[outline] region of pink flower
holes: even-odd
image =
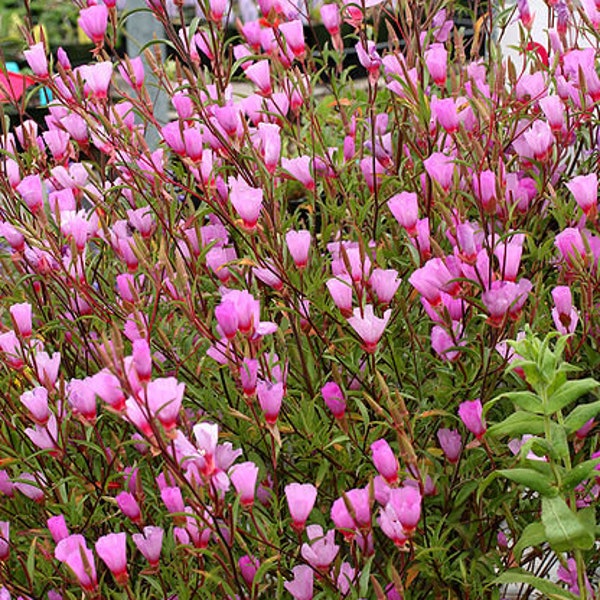
[[[156,379],[150,382],[147,386],[146,392],[148,408],[151,414],[159,419],[165,430],[170,431],[175,427],[185,392],[185,383],[179,383],[174,377]]]
[[[238,565],[241,574],[243,578],[247,585],[251,588],[254,582],[255,576],[258,569],[260,565],[259,561],[255,557],[247,555],[243,555],[238,561]]]
[[[341,530],[342,534],[347,538],[353,538],[357,529],[362,529],[370,527],[371,523],[371,517],[370,494],[368,488],[358,488],[349,490],[345,495],[337,499],[332,506],[330,515],[337,529]],[[353,515],[348,511],[347,503],[352,509]]]
[[[260,380],[257,385],[257,393],[260,405],[262,410],[265,415],[265,419],[267,423],[272,425],[276,423],[280,410],[284,394],[284,386],[282,382],[272,383]]]
[[[570,180],[566,185],[572,194],[578,205],[588,218],[592,219],[597,215],[598,201],[598,180],[596,172],[591,174],[577,176]]]
[[[333,36],[340,33],[341,19],[339,7],[335,2],[330,4],[323,4],[320,9],[320,13],[323,24],[329,33],[329,34]]]
[[[425,52],[425,60],[427,68],[433,80],[439,87],[443,87],[446,83],[447,71],[447,62],[448,54],[443,44],[439,43],[433,43]]]
[[[69,534],[65,519],[63,515],[56,515],[58,516],[50,517],[47,521],[47,526],[50,532],[53,539],[56,544],[69,536]]]
[[[8,559],[10,548],[9,539],[10,523],[5,521],[0,521],[0,562],[6,561]]]
[[[260,94],[267,97],[272,94],[271,78],[269,60],[259,60],[245,69],[245,74],[259,89]]]
[[[9,310],[17,333],[23,338],[27,338],[31,336],[32,332],[32,305],[26,302],[24,303],[12,304]]]
[[[388,484],[393,485],[397,483],[398,479],[399,464],[397,459],[387,441],[383,439],[379,439],[371,444],[371,448],[372,458],[376,468],[379,473],[385,480]]]
[[[96,541],[95,546],[96,552],[109,569],[118,583],[123,585],[128,581],[127,562],[127,533],[112,533],[101,537]]]
[[[23,52],[23,54],[30,68],[35,75],[41,78],[46,78],[48,75],[48,61],[46,57],[45,47],[43,42],[38,42]]]
[[[136,546],[149,563],[151,567],[158,567],[163,541],[163,536],[164,532],[162,528],[153,526],[148,526],[143,528],[143,533],[132,534],[132,538]]]
[[[16,191],[20,194],[28,208],[29,208],[34,215],[38,213],[42,209],[44,198],[44,190],[45,186],[40,176],[35,174],[25,176],[17,186]]]
[[[325,535],[321,526],[313,524],[306,527],[306,532],[310,543],[303,544],[301,548],[301,554],[305,561],[310,564],[313,568],[324,572],[333,562],[339,551],[340,547],[335,544],[335,530],[329,530]]]
[[[119,67],[119,72],[125,81],[133,88],[138,91],[142,88],[145,78],[143,61],[140,55],[134,58],[128,58],[127,61],[122,61]]]
[[[557,286],[552,291],[553,300],[555,305],[551,312],[556,329],[562,334],[574,333],[579,319],[579,314],[572,304],[572,295],[569,286]]]
[[[229,474],[230,479],[236,491],[240,497],[240,502],[243,507],[250,508],[254,503],[257,478],[259,469],[253,462],[249,461],[243,463],[239,463],[235,465],[230,469]]]
[[[87,547],[85,539],[82,535],[74,534],[59,541],[55,549],[55,558],[68,566],[77,578],[83,589],[89,592],[94,592],[97,586],[96,571],[94,560],[93,552]]]
[[[362,346],[365,351],[370,353],[374,353],[391,316],[391,309],[386,310],[382,318],[375,317],[373,306],[369,304],[365,306],[363,310],[359,308],[355,308],[353,312],[353,317],[349,318],[348,322],[351,326],[358,334],[363,342]]]
[[[459,407],[458,413],[460,418],[469,431],[475,435],[477,439],[481,439],[485,433],[487,429],[483,419],[483,409],[480,399],[462,402]]]
[[[308,258],[311,242],[311,233],[307,230],[298,231],[290,230],[286,234],[286,242],[289,252],[292,257],[297,268],[301,269],[305,268],[308,262]]]
[[[413,192],[406,192],[406,191],[395,195],[389,200],[387,204],[392,214],[401,226],[406,229],[408,235],[412,236],[416,235],[416,229],[418,218],[418,205],[417,194]]]
[[[341,274],[338,277],[327,280],[326,285],[334,302],[341,312],[344,317],[348,317],[352,314],[353,298],[353,290],[351,277],[347,275]]]
[[[48,389],[52,389],[56,382],[61,360],[61,355],[57,352],[53,353],[52,358],[44,351],[38,351],[35,356],[35,363],[38,380]]]
[[[435,95],[431,101],[431,112],[432,116],[446,131],[448,133],[452,134],[457,132],[459,128],[459,119],[456,104],[453,98],[438,99]]]
[[[108,88],[112,79],[113,66],[110,61],[105,61],[80,67],[82,76],[93,96],[97,99],[106,99],[108,95]]]
[[[230,192],[229,198],[231,203],[242,220],[245,230],[252,231],[255,229],[262,206],[263,198],[263,192],[262,188],[254,188],[248,185],[242,177],[239,176],[235,178],[231,177],[228,180],[228,185]]]
[[[279,24],[279,30],[286,41],[287,46],[292,52],[297,59],[305,55],[305,47],[303,23],[298,19],[297,19]]]
[[[448,191],[452,185],[455,169],[455,165],[453,159],[441,152],[435,152],[422,162],[427,172],[431,179],[439,184],[444,191]]]
[[[392,489],[390,493],[389,503],[393,508],[396,515],[403,528],[408,535],[415,529],[421,515],[421,495],[417,487],[408,486]]]
[[[396,270],[392,269],[383,270],[383,269],[377,268],[373,270],[369,279],[369,284],[372,290],[375,294],[379,303],[385,306],[389,304],[395,295],[401,283],[401,281]]]
[[[290,174],[293,178],[297,180],[305,186],[307,190],[311,191],[315,189],[315,182],[310,170],[310,167],[312,163],[311,157],[307,156],[301,156],[293,159],[281,158],[281,167]]]
[[[457,430],[442,428],[437,431],[437,437],[441,447],[447,459],[451,464],[455,464],[458,460],[462,449],[462,439]]]
[[[306,565],[300,565],[295,567],[292,571],[294,578],[294,580],[284,582],[285,589],[293,596],[294,600],[312,600],[313,596],[313,586],[314,574],[312,568]]]
[[[108,23],[108,8],[103,4],[99,4],[81,10],[78,22],[79,25],[86,35],[91,39],[94,44],[99,44],[103,42]]]
[[[307,519],[314,506],[317,495],[317,488],[311,484],[292,483],[285,487],[285,493],[290,513],[292,517],[292,528],[299,533],[303,530]]]
[[[346,408],[346,402],[342,391],[336,382],[329,382],[321,388],[321,393],[325,403],[335,418],[340,419],[344,416]]]
[[[141,523],[141,513],[139,505],[134,495],[127,491],[123,491],[117,495],[115,499],[121,512],[135,523]]]

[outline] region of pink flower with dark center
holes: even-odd
[[[353,312],[353,317],[349,318],[348,322],[357,333],[363,342],[362,346],[365,351],[369,353],[374,353],[391,316],[391,309],[386,310],[382,318],[375,317],[373,306],[369,304],[365,306],[363,310],[359,308],[355,308]]]
[[[579,318],[579,314],[572,304],[572,295],[569,286],[556,286],[552,291],[552,297],[555,305],[551,312],[556,329],[563,335],[573,333],[576,329]]]
[[[292,528],[299,533],[303,530],[307,519],[314,506],[317,495],[317,488],[311,484],[292,483],[285,487],[285,493],[290,513],[292,517]]]

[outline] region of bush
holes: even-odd
[[[44,46],[32,44],[26,58],[39,83],[52,89],[54,100],[44,127],[27,120],[3,137],[1,185],[3,254],[2,410],[0,416],[0,567],[3,597],[60,598],[500,598],[517,582],[520,597],[597,598],[598,385],[594,378],[598,359],[597,109],[600,87],[595,65],[596,12],[557,4],[547,47],[530,38],[531,15],[525,2],[477,21],[468,52],[449,3],[329,4],[320,10],[332,39],[316,52],[305,47],[301,7],[261,1],[261,20],[239,25],[239,39],[225,37],[226,4],[214,1],[183,32],[168,18],[163,0],[152,0],[147,9],[161,22],[174,53],[166,65],[149,46],[144,58],[111,58],[114,38],[129,15],[101,5],[80,10],[81,25],[96,46],[92,63],[73,69],[64,51],[48,60]],[[504,59],[493,41],[492,28],[519,27],[523,69]],[[350,24],[357,56],[369,77],[359,83],[342,67],[340,22]],[[157,123],[152,107],[157,87],[169,96],[174,120]],[[389,24],[389,42],[382,52],[371,38],[382,20]],[[152,128],[159,131],[158,147],[148,147]]]

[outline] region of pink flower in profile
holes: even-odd
[[[480,399],[462,402],[459,407],[458,413],[460,418],[469,431],[475,435],[480,440],[486,432],[487,428],[483,419],[483,409]]]
[[[586,249],[582,233],[579,229],[570,227],[564,229],[556,236],[554,244],[559,251],[563,260],[565,260],[570,267],[585,265],[586,257]]]
[[[285,493],[289,509],[292,519],[292,527],[295,531],[300,532],[304,529],[306,521],[315,504],[317,493],[317,488],[311,484],[292,483],[285,487]]]
[[[373,270],[369,279],[369,285],[376,296],[379,303],[385,306],[389,304],[395,295],[402,281],[398,276],[398,272],[394,269],[383,269],[377,268]]]
[[[346,408],[346,403],[343,392],[337,383],[332,381],[325,384],[321,389],[322,396],[325,403],[335,418],[340,419],[344,416]]]
[[[108,8],[103,4],[98,4],[81,10],[78,23],[81,28],[94,44],[99,44],[103,42],[108,23]]]
[[[119,68],[119,72],[125,81],[134,89],[139,91],[142,87],[145,79],[144,66],[141,56],[127,59],[127,61],[122,61],[118,68]]]
[[[80,67],[82,76],[88,88],[96,99],[106,99],[108,95],[108,89],[111,81],[113,70],[113,65],[109,60]]]
[[[32,174],[24,177],[16,187],[16,191],[20,194],[28,208],[29,208],[34,215],[38,213],[43,208],[45,186],[40,176],[36,174]]]
[[[387,204],[392,214],[397,221],[406,231],[408,235],[412,236],[416,235],[416,229],[418,218],[418,201],[416,193],[404,191],[397,194],[388,200]]]
[[[85,539],[82,535],[74,534],[59,541],[55,549],[55,558],[68,566],[77,578],[81,586],[85,591],[94,592],[97,587],[96,571],[93,553],[87,546]]]
[[[369,304],[365,306],[363,310],[359,308],[355,308],[352,317],[348,319],[348,322],[357,333],[363,342],[362,346],[365,351],[369,353],[374,353],[391,316],[391,309],[386,310],[382,318],[375,317],[373,306]]]
[[[401,548],[404,546],[409,538],[409,534],[404,529],[392,505],[388,502],[385,506],[381,508],[378,523],[384,534],[393,541],[395,545]]]
[[[475,196],[481,204],[484,211],[489,214],[494,214],[496,207],[496,176],[494,172],[490,170],[486,170],[481,172],[473,174],[472,183]]]
[[[36,424],[43,426],[46,424],[51,414],[48,405],[48,393],[46,388],[42,387],[37,387],[32,390],[24,392],[20,397],[22,404],[26,407],[29,412],[31,417]]]
[[[47,526],[55,543],[57,544],[63,539],[67,538],[69,534],[67,526],[64,515],[56,515],[58,516],[50,517],[47,521]]]
[[[119,508],[123,514],[137,524],[141,522],[141,511],[138,503],[134,495],[127,491],[123,491],[117,495],[115,499]]]
[[[254,504],[257,476],[259,470],[255,463],[248,461],[243,463],[239,463],[233,466],[229,471],[229,477],[236,491],[240,497],[240,502],[243,507],[249,508]]]
[[[592,219],[596,218],[598,206],[598,178],[596,173],[589,173],[591,174],[577,176],[570,180],[566,185],[572,194],[578,205],[588,218]]]
[[[373,462],[377,470],[389,485],[395,485],[398,481],[399,461],[386,440],[380,439],[371,444],[371,450]]]
[[[430,74],[436,85],[443,87],[446,82],[448,68],[447,64],[448,54],[443,44],[439,43],[433,43],[425,52],[425,63]]]
[[[267,423],[273,425],[276,423],[280,410],[284,394],[284,386],[283,382],[272,383],[260,380],[257,385],[257,394],[262,411],[265,415],[265,419]]]
[[[330,4],[323,4],[320,9],[321,20],[330,35],[334,36],[340,33],[341,19],[340,11],[338,6],[335,2]]]
[[[30,303],[24,302],[26,303],[13,304],[9,309],[16,332],[23,338],[27,338],[31,336],[32,332],[32,307]]]
[[[229,198],[231,203],[242,220],[244,227],[247,231],[253,231],[256,227],[262,206],[263,198],[263,192],[262,188],[254,188],[247,184],[245,180],[240,176],[234,178],[232,177],[228,178]]]
[[[433,118],[445,129],[447,133],[452,134],[457,132],[459,128],[459,118],[456,103],[453,98],[448,98],[438,99],[435,95],[431,101],[431,113]]]
[[[555,139],[550,127],[547,122],[540,120],[536,120],[523,134],[524,139],[533,153],[535,159],[539,161],[545,161],[551,156],[553,146]]]
[[[315,182],[311,172],[310,167],[313,161],[310,156],[301,156],[292,159],[282,158],[281,163],[282,168],[290,174],[295,179],[304,185],[307,190],[311,191],[315,189]]]
[[[245,74],[259,89],[260,94],[267,97],[271,95],[272,91],[270,67],[268,60],[259,60],[245,69]]]
[[[127,562],[127,534],[123,532],[121,533],[112,533],[101,537],[96,541],[95,546],[96,552],[112,573],[115,579],[120,585],[124,585],[128,581]]]
[[[299,231],[289,230],[286,234],[285,238],[289,253],[292,257],[297,268],[301,269],[305,268],[308,262],[308,258],[311,242],[311,233],[307,230],[303,230]]]
[[[452,464],[458,463],[458,459],[462,450],[462,438],[458,431],[454,429],[440,428],[437,433],[437,437],[441,447],[448,461]]]
[[[565,106],[561,98],[557,95],[552,94],[541,98],[538,102],[550,126],[553,133],[560,133],[565,125]]]
[[[29,47],[29,49],[24,51],[23,54],[28,64],[32,71],[37,77],[44,78],[48,77],[48,61],[46,55],[45,47],[43,42],[39,42]]]
[[[304,31],[302,21],[298,19],[294,19],[294,20],[279,24],[279,30],[285,40],[288,47],[296,58],[300,58],[304,56],[305,52],[305,48]]]
[[[61,361],[61,356],[59,352],[54,352],[51,359],[46,351],[38,351],[35,356],[35,363],[38,380],[48,389],[52,389],[56,382]]]
[[[340,529],[345,538],[350,539],[354,537],[357,529],[363,529],[371,527],[371,508],[369,487],[352,489],[348,491],[334,502],[331,509],[330,515],[337,529]],[[348,509],[348,506],[352,507],[352,515]]]
[[[295,600],[312,600],[313,596],[313,586],[314,576],[313,569],[307,565],[299,565],[293,568],[292,572],[294,576],[293,580],[284,582],[285,588],[292,596]]]
[[[352,314],[353,300],[353,291],[352,280],[350,276],[345,274],[341,274],[336,277],[327,280],[326,285],[331,296],[335,304],[344,317],[350,317]]]
[[[164,530],[160,527],[152,526],[148,526],[143,528],[143,533],[137,533],[132,535],[132,538],[136,546],[152,567],[154,568],[158,566],[162,547]]]

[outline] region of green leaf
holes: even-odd
[[[573,409],[569,415],[565,418],[564,425],[568,434],[574,433],[584,425],[591,419],[597,416],[600,412],[600,401],[596,401],[591,403],[580,405]]]
[[[547,540],[556,552],[561,552],[576,549],[590,549],[594,543],[594,531],[589,529],[568,506],[562,498],[558,497],[542,497],[542,520]]]
[[[523,411],[519,411],[512,414],[503,421],[490,427],[486,434],[495,437],[501,437],[507,435],[513,437],[517,437],[526,434],[538,435],[544,432],[544,422],[542,416],[534,415]]]
[[[596,466],[600,464],[600,458],[587,460],[575,467],[562,478],[562,489],[566,492],[572,491],[578,484],[589,478],[595,473]]]
[[[547,476],[532,469],[524,468],[516,468],[510,469],[496,470],[486,477],[479,487],[477,495],[479,500],[484,491],[493,481],[499,477],[504,477],[514,482],[536,491],[542,495],[551,497],[557,495],[558,491],[549,481]]]
[[[358,584],[360,597],[367,597],[369,590],[370,576],[372,564],[374,557],[375,556],[371,556],[367,561],[360,576]]]
[[[532,412],[538,414],[544,414],[544,411],[541,398],[537,394],[527,391],[518,391],[516,392],[510,392],[502,394],[497,398],[506,398],[513,402],[518,407],[524,411]]]
[[[561,459],[563,459],[569,456],[569,448],[567,440],[567,435],[564,426],[555,423],[551,423],[550,430],[550,441],[552,448],[553,454]]]
[[[578,600],[578,597],[554,583],[545,579],[539,578],[532,574],[520,569],[512,569],[500,575],[494,582],[496,584],[503,584],[520,583],[534,587],[550,600]]]
[[[572,403],[580,397],[596,388],[600,384],[592,378],[586,378],[578,380],[568,380],[553,393],[549,398],[546,407],[546,414],[553,414],[557,412]]]
[[[538,546],[546,542],[546,538],[544,526],[541,522],[533,522],[526,526],[513,549],[514,556],[516,561],[520,563],[521,556],[525,548]]]
[[[35,566],[37,551],[37,537],[35,537],[32,542],[28,554],[26,566],[27,566],[27,571],[29,576],[32,581],[36,579]]]

